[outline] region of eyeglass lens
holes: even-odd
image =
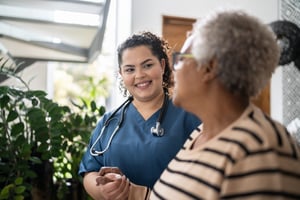
[[[183,66],[179,63],[182,61],[186,58],[193,58],[193,55],[188,53],[184,53],[176,52],[174,54],[173,52],[172,59],[173,64],[172,67],[173,65],[173,70],[175,71],[181,68]]]

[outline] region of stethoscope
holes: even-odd
[[[131,95],[127,100],[118,107],[108,118],[105,122],[98,136],[95,141],[92,145],[90,149],[90,154],[93,156],[99,156],[104,154],[108,149],[109,148],[113,138],[118,130],[119,130],[124,120],[124,116],[125,110],[129,105],[132,102],[133,98]],[[106,146],[102,151],[96,151],[95,146],[101,138],[105,130],[108,126],[110,122],[113,118],[115,115],[120,109],[122,109],[120,118],[117,124],[117,125],[112,133]],[[151,127],[150,132],[155,136],[160,137],[164,135],[164,130],[161,126],[162,121],[165,113],[167,109],[168,99],[168,95],[165,93],[164,101],[157,121],[156,122],[155,126]]]

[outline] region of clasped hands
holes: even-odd
[[[130,187],[130,182],[126,177],[120,170],[119,168],[115,167],[102,167],[100,170],[98,175],[96,179],[96,185],[99,186],[104,200],[112,200],[110,199],[119,200],[127,200],[129,195]]]

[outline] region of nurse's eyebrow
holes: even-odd
[[[135,65],[128,64],[126,65],[122,65],[121,68],[124,69],[131,68],[135,68]]]
[[[141,63],[142,65],[148,62],[148,61],[152,61],[154,59],[148,58],[150,59],[147,59]]]
[[[142,65],[150,61],[152,61],[154,60],[150,58],[148,59],[147,59],[140,63],[142,64],[139,65]],[[135,67],[135,65],[129,64],[125,65],[122,66],[124,67]]]

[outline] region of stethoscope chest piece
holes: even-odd
[[[164,135],[164,129],[161,127],[160,122],[156,122],[156,126],[155,127],[151,127],[151,130],[150,130],[153,135],[156,136],[160,137]]]
[[[156,123],[155,126],[151,127],[150,131],[152,134],[153,135],[158,137],[162,137],[164,134],[164,130],[161,126],[161,125],[163,118],[168,106],[168,98],[166,92],[165,94],[164,101],[162,106],[160,114]]]

